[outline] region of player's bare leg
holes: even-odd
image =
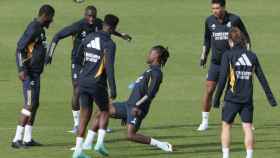
[[[80,109],[79,102],[79,91],[77,81],[72,81],[73,89],[73,94],[71,102],[72,106],[72,111],[74,123],[73,129],[70,131],[69,132],[77,134],[79,126]]]
[[[80,111],[81,113],[79,121],[80,127],[79,125],[79,130],[76,139],[75,153],[74,151],[72,158],[77,158],[82,157],[87,158],[88,156],[83,153],[83,148],[82,150],[83,142],[86,130],[88,123],[90,120],[92,113],[92,109],[91,105],[90,107],[81,106],[81,110]]]
[[[172,146],[170,143],[166,142],[162,142],[150,137],[145,136],[141,134],[137,133],[137,129],[132,124],[128,124],[127,127],[128,128],[127,135],[128,140],[139,143],[143,144],[147,144],[158,148],[162,150],[167,152],[171,152],[173,151]]]
[[[18,124],[16,131],[16,133],[13,139],[11,147],[12,146],[14,148],[21,148],[22,146],[22,142],[24,130],[24,128],[28,121],[28,119],[31,115],[31,113],[29,109],[23,108],[21,111],[21,113]]]
[[[33,139],[32,138],[32,131],[33,125],[35,121],[36,115],[39,107],[39,103],[34,103],[32,107],[32,109],[30,109],[31,113],[30,117],[27,117],[27,121],[25,127],[23,139],[23,145],[28,146],[26,147],[31,146],[42,146],[42,144],[38,142]]]
[[[230,147],[231,137],[231,129],[232,125],[225,122],[223,122],[222,125],[221,139],[222,145],[223,158],[229,158]]]
[[[243,123],[244,140],[244,142],[246,149],[247,154],[246,158],[253,158],[253,154],[254,142],[254,136],[252,128],[253,127],[251,123]]]
[[[92,121],[92,128],[89,130],[88,131],[86,138],[83,145],[83,149],[86,150],[90,150],[92,149],[92,145],[95,137],[97,134],[99,128],[100,112],[99,110],[96,110],[94,113]],[[114,115],[116,110],[115,109],[111,102],[110,101],[109,107],[109,111],[110,117],[114,117],[112,116]]]
[[[216,82],[214,81],[206,81],[205,94],[204,92],[203,100],[203,104],[202,102],[203,106],[202,117],[202,121],[200,125],[197,130],[200,131],[204,131],[208,129],[208,123],[209,113],[211,109],[212,99],[212,97],[216,87]]]
[[[104,145],[104,140],[109,119],[110,114],[109,113],[109,109],[110,108],[106,109],[100,109],[99,119],[98,124],[99,128],[97,133],[98,133],[97,141],[95,146],[94,149],[95,151],[103,156],[108,156],[109,154],[107,150]],[[109,107],[109,104],[108,106]]]

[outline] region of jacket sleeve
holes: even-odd
[[[115,57],[116,47],[114,43],[110,43],[104,48],[105,64],[105,68],[108,82],[110,90],[110,95],[112,99],[116,98],[117,94],[116,87],[115,75],[114,68]]]
[[[263,71],[257,57],[256,56],[256,61],[255,72],[258,79],[264,91],[269,102],[271,106],[277,106],[277,103],[271,90],[267,80],[264,73],[263,72]]]
[[[62,39],[66,38],[77,33],[81,28],[79,22],[78,22],[76,23],[75,23],[69,26],[64,27],[64,28],[57,33],[55,35],[52,40],[51,45],[50,43],[50,47],[47,54],[48,57],[52,57],[54,53],[57,43]]]
[[[55,35],[52,41],[53,42],[58,43],[60,40],[75,34],[81,29],[80,26],[81,25],[77,22],[78,23],[72,23],[74,24],[65,27],[57,33]]]
[[[208,55],[210,51],[211,45],[211,32],[208,27],[208,22],[206,19],[205,23],[204,34],[203,50],[201,57],[201,59],[203,59],[207,58]]]
[[[214,107],[217,108],[220,106],[220,99],[221,97],[226,84],[228,75],[229,73],[230,62],[226,53],[224,53],[222,60],[222,65],[221,63],[220,70],[219,79],[217,84],[217,88],[214,99],[213,104]]]

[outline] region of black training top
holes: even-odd
[[[93,33],[88,35],[81,44],[75,57],[74,63],[82,66],[81,73],[79,79],[79,85],[84,88],[88,88],[89,90],[94,89],[98,86],[103,88],[107,88],[107,79],[110,89],[111,97],[116,97],[116,88],[114,70],[114,66],[116,47],[115,43],[113,42],[109,33],[104,32],[100,31],[100,32]]]
[[[102,25],[103,21],[101,19],[97,18],[94,22],[93,24],[89,24],[85,19],[82,19],[76,22],[69,26],[67,26],[57,33],[56,34],[53,39],[52,42],[56,43],[57,44],[60,40],[70,36],[72,36],[73,40],[72,59],[76,56],[77,50],[82,41],[84,40],[87,35],[91,33],[96,32],[102,29]]]
[[[219,101],[226,83],[228,82],[224,100],[230,102],[244,104],[248,104],[253,105],[253,73],[255,73],[261,84],[263,88],[269,102],[272,106],[276,106],[277,103],[272,93],[270,88],[257,57],[255,53],[252,52],[240,47],[241,46],[237,46],[232,49],[224,53],[221,66],[219,79],[215,96],[214,101],[214,106],[219,106]]]
[[[135,82],[134,85],[134,87],[130,96],[127,102],[129,106],[139,106],[144,113],[147,113],[149,109],[150,104],[157,93],[159,89],[162,82],[162,79],[163,77],[160,65],[151,65]]]
[[[222,55],[225,51],[229,49],[228,39],[228,35],[231,28],[233,27],[237,27],[244,33],[247,38],[249,43],[250,43],[250,38],[245,26],[239,16],[236,15],[231,13],[226,12],[224,19],[224,20],[221,24],[218,20],[218,18],[213,15],[209,16],[206,20],[205,23],[204,44],[206,51],[205,53],[208,54],[210,50],[211,47],[212,51],[212,55],[211,62],[220,66]]]
[[[27,27],[25,31],[20,38],[17,44],[16,57],[18,71],[26,71],[32,73],[42,73],[44,66],[44,61],[46,53],[47,47],[46,40],[45,31],[43,27],[40,22],[35,19],[27,26]]]

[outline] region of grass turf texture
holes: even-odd
[[[98,16],[102,18],[107,13],[114,13],[120,17],[119,31],[131,33],[134,39],[131,43],[114,38],[117,44],[116,73],[118,92],[118,100],[125,100],[130,92],[127,87],[144,69],[147,52],[154,44],[162,44],[170,48],[171,56],[164,71],[164,81],[140,132],[158,139],[171,142],[175,148],[175,152],[168,154],[145,145],[128,142],[125,137],[125,129],[120,127],[119,121],[111,120],[109,125],[115,132],[106,136],[106,144],[112,157],[116,158],[131,157],[165,157],[176,158],[180,157],[211,158],[221,157],[219,136],[220,132],[220,110],[212,110],[210,117],[210,130],[202,133],[196,131],[201,118],[201,101],[206,71],[198,67],[198,60],[200,56],[204,22],[205,18],[210,14],[210,6],[208,1],[202,0],[195,1],[179,0],[145,0],[141,1],[135,0],[100,0],[92,1],[88,0],[84,3],[78,4],[70,0],[53,1],[49,0],[1,0],[0,5],[0,36],[0,49],[1,53],[0,60],[0,85],[1,89],[0,96],[0,157],[13,158],[33,157],[40,158],[53,158],[70,157],[72,153],[68,149],[74,145],[74,136],[65,132],[72,127],[72,119],[70,105],[71,90],[70,67],[71,38],[65,39],[58,44],[52,66],[47,66],[42,76],[41,95],[41,103],[34,132],[34,138],[43,143],[43,147],[33,148],[26,150],[15,150],[10,147],[10,143],[14,134],[19,112],[23,101],[21,84],[17,78],[17,73],[15,63],[15,52],[17,40],[27,25],[37,13],[38,8],[45,3],[50,3],[55,7],[56,11],[55,21],[47,32],[49,42],[55,32],[77,20],[83,15],[83,9],[90,4],[94,4],[98,9]],[[253,48],[257,53],[274,92],[276,98],[280,98],[279,85],[279,77],[280,71],[277,67],[279,58],[279,29],[280,1],[274,0],[235,0],[228,2],[228,10],[241,15],[251,35]],[[255,158],[278,158],[280,151],[280,135],[279,108],[270,108],[257,80],[255,83],[255,113],[256,141]],[[243,137],[239,119],[238,118],[232,132],[232,157],[245,157],[243,146]],[[88,152],[91,156],[97,156],[91,152]]]

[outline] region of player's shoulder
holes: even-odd
[[[40,23],[35,19],[32,21],[27,25],[26,32],[40,33],[43,29]]]
[[[41,24],[36,20],[35,19],[31,21],[27,26],[28,29],[40,29],[41,28]]]
[[[210,16],[206,17],[205,21],[206,23],[210,23],[214,21],[216,19],[214,15],[208,15]]]
[[[241,19],[239,15],[236,14],[231,12],[227,12],[227,15],[231,21],[241,20],[239,19]]]
[[[96,24],[102,24],[103,22],[103,20],[99,18],[96,18],[95,20]]]
[[[80,19],[76,21],[73,23],[71,24],[77,26],[85,25],[86,23],[85,19],[83,18],[81,19]]]
[[[156,76],[161,77],[162,75],[161,66],[159,65],[155,65],[157,66],[150,66],[150,69],[149,69],[152,74]]]
[[[253,59],[257,59],[257,57],[256,53],[251,50],[248,50],[246,54],[247,54],[249,58]]]

